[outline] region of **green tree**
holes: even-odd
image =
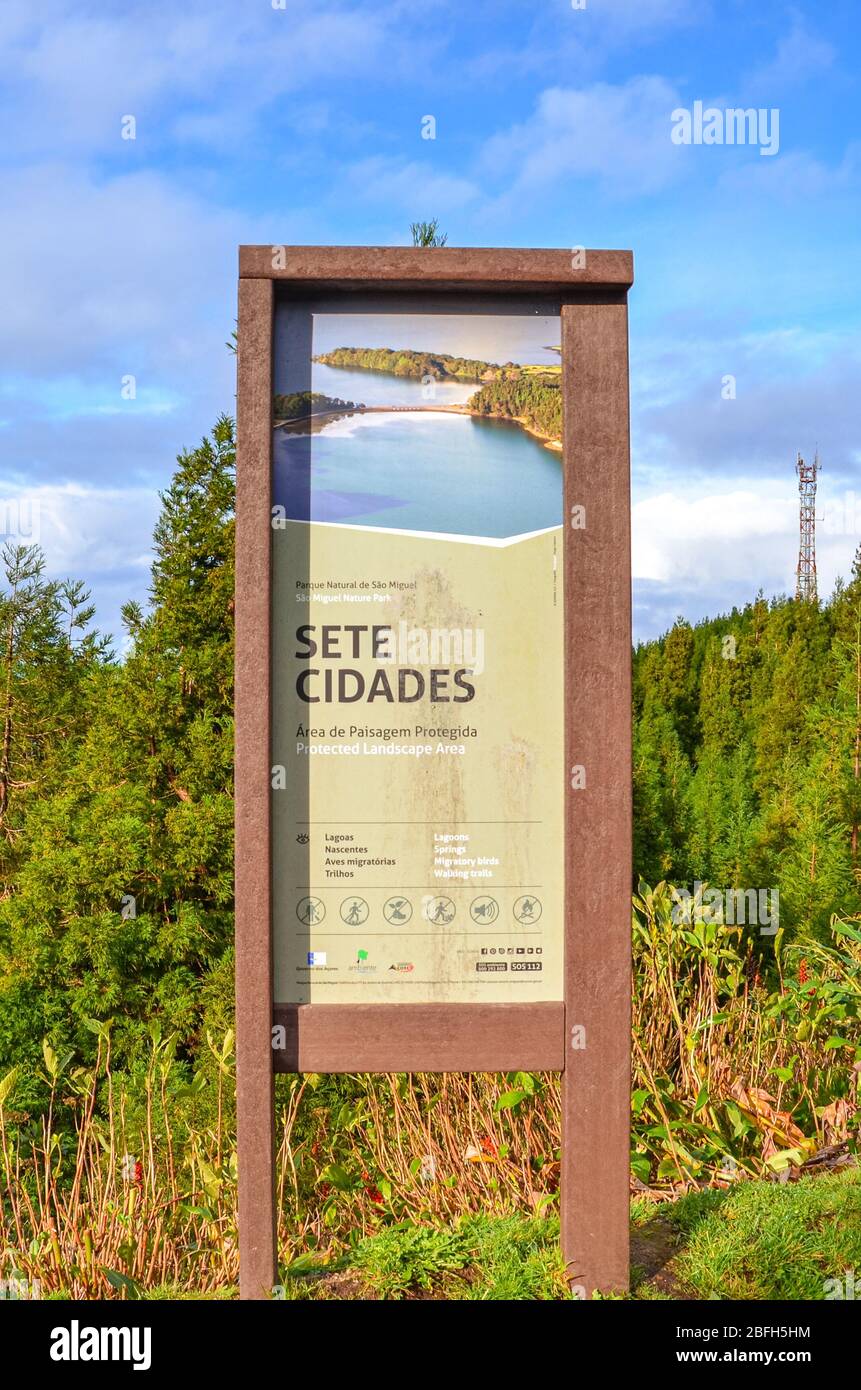
[[[131,1062],[152,1019],[179,1033],[186,1050],[195,1046],[204,1001],[227,970],[232,940],[232,701],[234,449],[233,423],[224,417],[198,448],[181,455],[156,528],[150,612],[128,604],[124,614],[132,646],[123,664],[105,665],[92,685],[66,773],[28,801],[20,829],[22,846],[11,891],[0,905],[2,940],[0,1054],[10,1061],[33,1056],[43,1033],[86,1058],[95,1042],[87,1020],[115,1018],[115,1055]]]
[[[413,245],[421,247],[441,247],[447,244],[448,236],[439,231],[439,223],[438,219],[428,222],[412,222],[410,228]]]

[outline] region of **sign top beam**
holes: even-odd
[[[372,283],[383,289],[415,289],[419,284],[435,290],[485,289],[499,293],[562,293],[584,287],[626,292],[633,283],[633,254],[626,250],[494,248],[338,247],[273,245],[249,246],[239,247],[239,278],[283,281],[305,286],[324,285],[330,288],[357,289]]]

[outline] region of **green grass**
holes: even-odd
[[[445,1285],[445,1296],[460,1300],[482,1301],[515,1300],[545,1301],[566,1297],[560,1248],[558,1219],[551,1217],[528,1220],[517,1216],[499,1219],[476,1217],[462,1225],[472,1248],[472,1265],[469,1279],[456,1286]]]
[[[362,1242],[357,1248],[351,1263],[353,1268],[361,1272],[380,1298],[399,1299],[412,1292],[431,1292],[436,1284],[454,1274],[462,1277],[462,1272],[471,1264],[473,1253],[471,1241],[463,1229],[440,1230],[409,1224],[405,1224],[373,1239]]]
[[[558,1219],[490,1218],[475,1216],[444,1230],[404,1223],[359,1242],[350,1254],[324,1269],[311,1270],[303,1259],[284,1274],[285,1296],[289,1299],[365,1298],[374,1299],[432,1298],[453,1301],[547,1301],[566,1297],[560,1249]]]
[[[632,1204],[632,1291],[628,1297],[639,1300],[823,1300],[828,1294],[827,1280],[854,1269],[861,1285],[861,1170],[785,1183],[746,1181],[726,1190],[708,1190],[659,1204],[638,1200]],[[531,1219],[473,1217],[445,1230],[403,1223],[364,1240],[334,1265],[312,1271],[305,1259],[284,1275],[285,1297],[292,1299],[376,1299],[431,1298],[454,1301],[544,1301],[566,1299],[556,1218]]]
[[[674,1203],[668,1219],[682,1241],[674,1266],[675,1277],[703,1299],[776,1300],[823,1300],[826,1296],[825,1281],[852,1269],[861,1275],[861,1171],[831,1174],[784,1185],[764,1182],[744,1182],[726,1192],[705,1192],[685,1197]]]

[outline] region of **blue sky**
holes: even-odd
[[[0,10],[2,217],[0,380],[0,498],[6,518],[36,502],[50,572],[84,577],[93,589],[102,626],[117,632],[120,603],[146,595],[151,528],[176,455],[233,404],[233,360],[223,346],[235,318],[236,247],[240,242],[397,244],[407,241],[410,220],[438,216],[454,245],[631,247],[638,279],[631,296],[635,611],[638,636],[659,632],[681,612],[692,619],[793,585],[797,531],[794,456],[821,449],[819,587],[848,572],[861,535],[859,460],[859,187],[861,183],[861,21],[856,0],[788,5],[761,0],[610,0],[472,1],[287,0],[85,3],[6,0]],[[779,151],[764,156],[756,145],[676,145],[671,112],[695,103],[779,111]],[[422,120],[435,117],[436,139],[422,139]],[[135,117],[135,140],[121,138],[126,116]],[[726,376],[735,377],[735,399],[721,396]],[[135,377],[136,399],[121,394],[127,376]]]

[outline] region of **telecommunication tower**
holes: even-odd
[[[806,463],[799,452],[797,459],[796,470],[799,481],[800,517],[800,539],[797,569],[796,599],[817,602],[817,582],[815,540],[815,504],[818,472],[820,468],[817,449],[812,463]]]

